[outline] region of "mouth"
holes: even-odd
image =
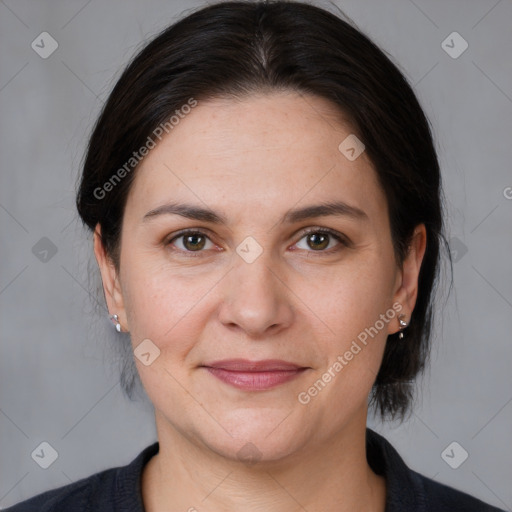
[[[252,361],[241,359],[232,359],[230,360],[217,361],[202,365],[210,374],[223,382],[239,389],[250,391],[267,390],[290,381],[296,378],[310,368],[301,366],[290,362],[279,360],[272,360]]]

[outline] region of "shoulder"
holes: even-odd
[[[413,471],[410,472],[418,479],[423,489],[427,504],[426,510],[430,511],[449,512],[461,511],[466,512],[503,512],[503,510],[490,505],[464,492],[458,490],[449,486],[433,480]]]
[[[105,508],[98,506],[98,498],[104,494],[105,489],[112,488],[115,477],[116,469],[109,469],[67,485],[41,493],[17,504],[5,510],[5,512],[53,512],[60,511],[64,512],[80,510],[85,512],[91,510],[96,510],[101,511]]]
[[[6,509],[5,512],[102,512],[112,512],[118,510],[124,510],[128,512],[143,512],[141,485],[142,469],[149,459],[158,452],[159,444],[155,443],[143,449],[128,465],[107,469],[67,485],[41,493]]]
[[[370,465],[376,473],[385,476],[387,493],[386,504],[386,512],[503,512],[502,510],[485,503],[470,495],[424,476],[409,468],[395,449],[385,438],[370,429],[367,429],[367,458]]]

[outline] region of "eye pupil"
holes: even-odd
[[[323,249],[328,246],[328,235],[323,233],[313,233],[308,236],[308,243],[313,242],[313,246],[310,245],[311,248],[316,249]],[[323,239],[320,241],[320,245],[314,245],[314,244],[320,240],[317,239]]]
[[[188,249],[193,251],[202,249],[204,246],[205,241],[205,237],[200,234],[189,234],[191,235],[186,235],[184,238],[184,246]],[[197,243],[197,239],[201,239],[201,241]],[[193,245],[189,246],[189,244],[190,243]],[[196,240],[195,242],[193,241]]]

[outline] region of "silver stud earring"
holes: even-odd
[[[408,325],[407,321],[405,320],[405,316],[404,314],[400,314],[399,316],[398,314],[398,319],[400,327],[400,329],[398,337],[401,341],[404,337],[403,329],[407,327]]]
[[[114,325],[117,332],[121,332],[121,325],[119,322],[118,315],[116,314],[114,314],[109,317],[111,321]]]

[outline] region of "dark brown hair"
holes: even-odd
[[[427,247],[420,273],[417,303],[402,341],[395,334],[388,337],[382,364],[373,388],[372,401],[382,416],[404,416],[413,395],[412,382],[425,365],[429,350],[433,312],[433,290],[438,272],[440,243],[444,243],[439,165],[428,121],[411,87],[397,67],[371,40],[349,23],[321,8],[293,1],[258,1],[254,2],[223,2],[200,9],[165,29],[136,55],[117,82],[102,110],[90,138],[77,197],[77,209],[84,223],[92,230],[100,223],[104,247],[115,264],[119,264],[120,235],[124,209],[137,164],[132,158],[133,152],[144,146],[155,131],[192,98],[199,101],[217,97],[242,97],[257,92],[289,90],[325,98],[348,119],[354,132],[364,143],[387,199],[393,242],[397,261],[402,263],[414,228],[424,222],[427,233]],[[125,376],[123,387],[129,395],[132,384]]]

